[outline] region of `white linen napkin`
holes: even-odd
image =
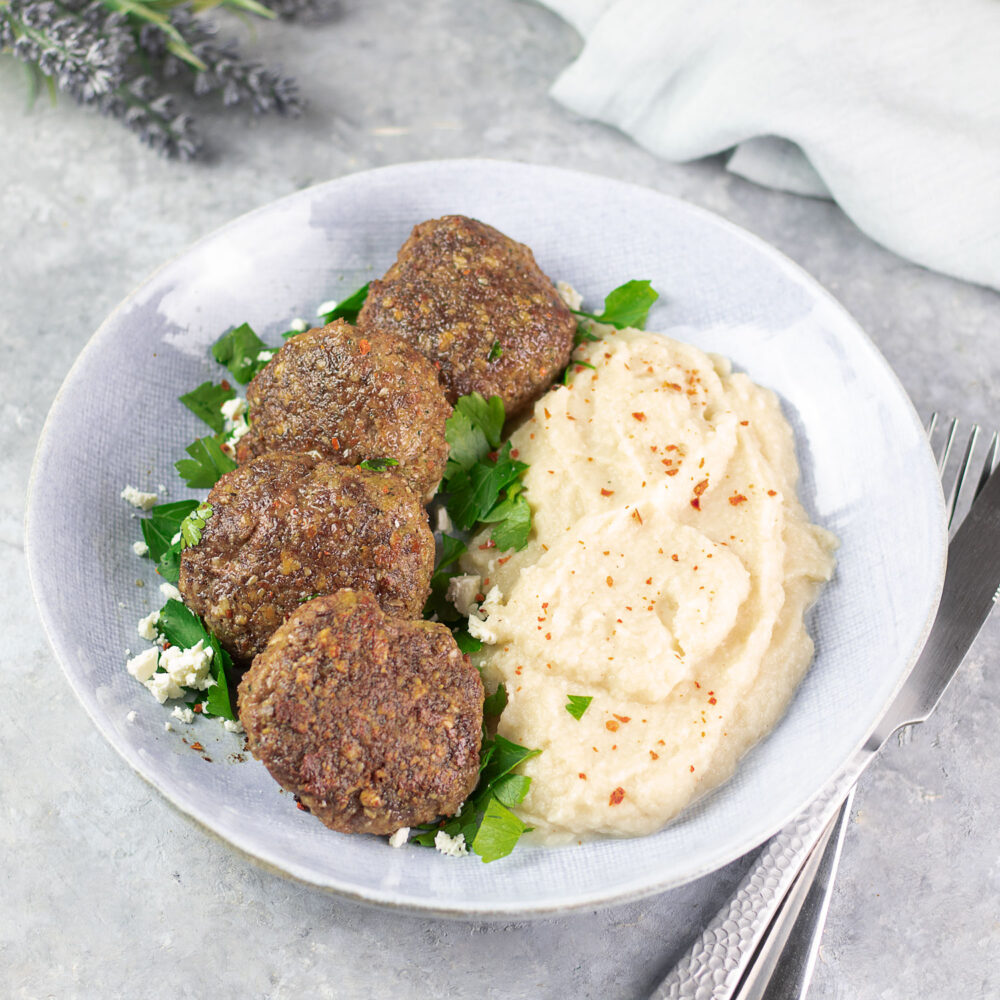
[[[936,270],[1000,289],[1000,0],[757,0],[541,0],[580,31],[587,41],[581,55],[556,80],[551,95],[575,112],[618,127],[658,155],[681,162],[736,148],[727,168],[761,184],[808,195],[833,198],[864,232],[899,254]]]

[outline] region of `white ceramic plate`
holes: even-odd
[[[397,166],[350,176],[300,192],[234,221],[159,270],[115,311],[83,350],[52,407],[36,457],[27,530],[32,580],[45,627],[72,686],[100,730],[127,761],[176,805],[241,850],[298,878],[368,901],[449,914],[539,913],[623,900],[679,885],[742,855],[794,816],[863,741],[919,652],[937,604],[945,555],[943,508],[936,471],[918,419],[892,372],[865,334],[813,280],[767,245],[717,217],[652,191],[593,176],[549,168],[488,161],[453,161]],[[163,726],[168,714],[124,670],[126,647],[142,648],[134,623],[162,603],[150,564],[131,553],[140,525],[118,494],[126,483],[150,490],[166,483],[170,500],[186,495],[172,464],[204,429],[175,397],[220,372],[207,348],[231,324],[247,320],[271,343],[293,315],[312,317],[319,302],[343,295],[387,268],[415,222],[449,213],[474,215],[532,247],[544,272],[577,286],[592,307],[623,280],[648,277],[662,294],[648,328],[690,327],[697,346],[727,354],[756,380],[777,390],[797,434],[804,501],[813,518],[841,538],[837,573],[811,615],[817,651],[813,666],[778,729],[745,757],[736,777],[654,836],[557,848],[520,848],[507,859],[486,866],[473,856],[458,861],[421,848],[391,849],[382,838],[336,835],[296,808],[257,762],[234,760],[242,739],[201,718],[186,734],[204,744],[210,764]],[[747,322],[758,332],[734,334],[726,329]]]

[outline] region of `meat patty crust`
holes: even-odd
[[[429,621],[404,621],[386,616],[370,592],[343,590],[305,603],[273,635],[264,651],[257,655],[239,687],[239,713],[252,754],[323,823],[336,831],[384,834],[456,813],[478,782],[484,691],[477,671],[459,650],[447,626]]]
[[[289,614],[310,597],[353,586],[370,590],[386,613],[404,618],[419,617],[429,592],[435,552],[433,539],[421,501],[398,475],[339,465],[305,454],[269,454],[253,460],[220,478],[207,497],[212,509],[198,544],[182,551],[178,586],[187,605],[202,617],[226,649],[238,660],[248,661],[265,646],[268,638]]]
[[[436,365],[450,401],[476,390],[484,396],[500,395],[509,416],[526,408],[544,392],[569,361],[577,322],[547,277],[539,269],[530,250],[480,221],[455,215],[418,224],[399,251],[396,261],[381,280],[374,280],[357,322],[367,337],[375,330],[398,334]]]
[[[363,334],[343,320],[291,337],[247,388],[251,430],[238,441],[237,456],[240,463],[267,452],[304,452],[314,450],[338,464],[355,465],[365,460],[392,458],[399,463],[398,471],[419,496],[429,497],[440,481],[448,455],[444,424],[451,410],[432,364],[412,346],[393,334],[372,329]]]

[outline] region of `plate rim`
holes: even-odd
[[[36,530],[34,501],[40,476],[53,445],[53,428],[60,416],[67,390],[92,351],[105,339],[116,320],[162,272],[220,235],[280,206],[315,199],[317,193],[361,177],[391,173],[403,174],[448,169],[500,169],[574,177],[662,198],[747,244],[808,290],[847,323],[891,385],[932,453],[919,417],[902,383],[873,340],[842,304],[813,276],[781,251],[757,235],[710,210],[654,188],[592,172],[542,164],[486,158],[457,158],[405,162],[352,172],[289,193],[246,212],[209,231],[149,272],[114,308],[91,335],[74,360],[54,396],[39,435],[26,490],[24,536],[30,586],[45,634],[67,681],[92,722],[125,762],[175,808],[216,838],[266,869],[358,902],[422,915],[461,919],[542,918],[588,908],[620,905],[688,884],[745,855],[710,856],[680,877],[669,876],[621,889],[590,890],[556,902],[506,902],[469,906],[456,902],[426,901],[382,887],[359,887],[328,875],[321,882],[315,872],[304,872],[299,864],[274,857],[259,844],[248,845],[239,834],[220,833],[198,807],[182,801],[181,794],[160,784],[147,770],[145,763],[88,702],[82,679],[69,670],[70,650],[64,647],[50,608],[42,599],[41,570],[34,560]],[[935,619],[943,586],[947,552],[944,498],[939,487],[935,495],[939,514],[938,557],[932,568],[934,595],[918,639],[910,650],[905,669],[900,670],[897,683],[854,751],[860,749],[910,674]],[[798,815],[794,811],[768,825],[769,832],[746,849],[749,853]],[[832,771],[831,778],[842,769],[849,756]]]

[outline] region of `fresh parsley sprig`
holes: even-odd
[[[236,397],[236,390],[226,382],[215,384],[210,381],[205,381],[192,391],[179,397],[179,401],[185,405],[217,434],[223,433],[225,425],[225,417],[221,408],[224,403]]]
[[[152,506],[149,517],[141,520],[141,528],[144,540],[147,546],[147,556],[156,563],[158,572],[166,581],[176,584],[179,577],[179,563],[181,548],[181,539],[173,540],[181,531],[181,526],[189,515],[199,507],[199,501],[190,499]]]
[[[195,441],[185,449],[191,458],[175,461],[175,469],[189,488],[212,488],[222,475],[237,468],[237,463],[222,450],[219,438],[214,436],[206,436]]]
[[[352,325],[356,324],[358,315],[366,300],[370,287],[370,281],[339,302],[334,309],[320,315],[322,322],[326,325],[338,319],[344,319]]]
[[[248,323],[243,323],[222,335],[211,348],[214,359],[224,365],[241,385],[247,384],[270,360],[271,349],[262,341]],[[268,355],[267,360],[260,358],[262,351]]]
[[[568,702],[564,709],[579,722],[593,700],[593,696],[586,696],[567,694]]]
[[[446,424],[446,437],[450,451],[443,478],[445,507],[454,524],[462,530],[472,530],[477,523],[494,524],[490,537],[500,550],[520,549],[526,546],[531,527],[531,511],[523,492],[522,476],[529,466],[513,458],[511,443],[500,444],[505,415],[502,399],[496,395],[487,400],[477,392],[459,398]]]
[[[236,717],[233,710],[229,693],[228,676],[232,668],[232,659],[221,646],[216,636],[206,628],[200,618],[180,601],[169,599],[160,612],[156,624],[157,631],[172,645],[184,649],[192,648],[200,641],[213,650],[209,671],[216,683],[204,691],[194,691],[206,714],[219,716],[235,721]]]
[[[574,309],[575,314],[600,323],[614,326],[619,329],[630,328],[643,329],[647,320],[650,309],[660,296],[652,287],[650,280],[631,280],[611,291],[605,299],[603,312],[598,315]],[[591,336],[584,339],[598,339]]]

